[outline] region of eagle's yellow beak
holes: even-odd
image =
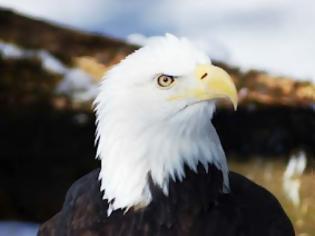
[[[226,71],[220,68],[210,64],[202,64],[196,66],[195,71],[195,81],[192,81],[192,85],[182,94],[173,96],[169,99],[174,100],[185,98],[193,98],[200,101],[221,98],[229,98],[233,105],[236,111],[238,99],[237,92],[235,85],[233,81]]]
[[[195,73],[196,79],[200,81],[199,83],[200,87],[195,89],[195,96],[199,99],[204,100],[220,98],[229,98],[233,105],[235,110],[237,109],[237,105],[238,101],[237,91],[235,85],[233,81],[226,71],[219,67],[209,64],[204,64],[196,66]]]

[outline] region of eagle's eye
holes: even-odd
[[[172,85],[175,80],[173,76],[167,75],[161,74],[163,75],[158,76],[157,81],[158,86],[162,88],[168,88]]]

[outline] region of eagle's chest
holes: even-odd
[[[161,189],[150,182],[150,190],[152,194],[152,201],[147,207],[137,210],[133,209],[129,209],[125,214],[123,210],[116,210],[108,217],[107,215],[108,205],[107,201],[102,199],[103,193],[99,191],[100,187],[100,183],[98,179],[99,169],[92,172],[75,183],[68,192],[62,211],[57,215],[55,224],[60,226],[56,230],[56,235],[93,235],[97,236],[104,235],[108,236],[113,235],[151,235],[179,235],[183,236],[188,235],[207,235],[209,230],[214,232],[219,229],[217,225],[227,221],[224,209],[228,207],[232,215],[234,214],[226,203],[222,203],[222,196],[228,196],[221,193],[222,187],[222,172],[210,165],[207,173],[202,165],[198,165],[198,171],[197,173],[185,168],[186,177],[180,182],[169,182],[169,193],[167,197]]]
[[[113,235],[194,235],[201,230],[204,230],[205,224],[209,224],[209,218],[214,217],[216,212],[220,212],[222,193],[221,195],[222,185],[222,173],[212,165],[209,165],[207,173],[202,165],[198,165],[197,173],[185,168],[186,177],[180,182],[175,182],[171,181],[169,184],[169,194],[166,196],[161,189],[152,183],[149,177],[150,186],[150,190],[152,194],[152,202],[147,207],[137,210],[131,209],[124,214],[122,210],[114,211],[108,218],[106,215],[106,209],[105,205],[99,208],[96,213],[101,220],[95,226],[98,232],[103,231],[107,236],[112,229]],[[220,221],[220,213],[215,219]],[[212,221],[212,224],[216,222]]]

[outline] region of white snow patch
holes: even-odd
[[[97,94],[97,88],[96,84],[94,84],[90,76],[86,73],[80,69],[75,68],[77,69],[68,69],[66,73],[64,74],[64,78],[59,84],[57,87],[56,91],[57,93],[66,94],[72,96],[75,100],[82,101],[87,101],[93,99]]]
[[[304,151],[301,151],[296,154],[294,154],[291,156],[286,169],[283,175],[283,190],[289,200],[295,207],[299,206],[301,201],[300,198],[301,177],[303,174],[307,164],[307,159],[306,155]]]
[[[2,221],[4,222],[0,222],[0,236],[36,236],[38,231],[38,225],[33,223],[26,222],[6,221]]]
[[[63,74],[67,72],[68,68],[61,62],[56,58],[53,56],[48,52],[44,50],[40,50],[37,55],[41,59],[43,68],[51,72],[58,74]]]
[[[93,81],[89,75],[82,70],[78,68],[72,68],[68,67],[46,50],[33,50],[23,49],[15,45],[10,43],[0,42],[0,53],[4,58],[9,59],[25,59],[38,58],[41,62],[43,68],[48,71],[63,76],[63,80],[59,84],[56,89],[56,92],[60,94],[64,94],[71,97],[77,101],[87,101],[93,99],[97,94],[97,85]]]
[[[24,54],[22,50],[18,47],[12,44],[11,44],[0,42],[0,52],[4,58],[13,59],[19,58],[23,57]]]

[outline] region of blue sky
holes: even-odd
[[[88,31],[106,34],[126,39],[128,35],[137,33],[147,36],[163,34],[169,32],[181,36],[185,36],[191,39],[200,46],[204,47],[212,58],[221,59],[245,69],[252,68],[263,69],[279,75],[288,75],[302,79],[312,79],[315,83],[315,1],[309,0],[244,0],[240,1],[228,0],[215,1],[211,0],[161,0],[157,1],[135,0],[131,1],[123,0],[65,0],[61,1],[27,0],[0,0],[0,6],[9,7],[30,15],[40,17]]]

